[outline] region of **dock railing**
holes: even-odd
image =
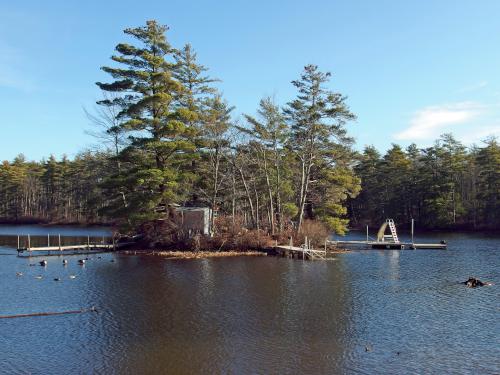
[[[69,250],[110,250],[116,247],[114,238],[107,236],[61,236],[61,234],[34,235],[29,234],[25,235],[17,235],[17,251],[22,252],[27,251],[28,253],[42,251],[52,252],[57,251],[61,252]],[[73,240],[68,241],[68,237]],[[46,241],[42,240],[46,237]]]

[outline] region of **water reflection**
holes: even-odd
[[[104,263],[94,270],[92,283],[95,288],[84,298],[104,308],[97,321],[92,322],[93,340],[98,344],[93,353],[99,363],[106,357],[106,372],[127,373],[159,373],[168,369],[174,373],[244,373],[248,372],[269,373],[295,373],[298,367],[306,372],[330,372],[342,369],[344,353],[350,350],[348,337],[349,295],[344,286],[342,272],[329,272],[330,265],[323,263],[292,262],[283,259],[247,258],[232,259],[159,261],[150,257],[119,257],[116,263]],[[340,286],[334,289],[324,288],[327,284]],[[89,262],[87,269],[96,266]]]
[[[326,374],[351,373],[494,373],[499,371],[500,348],[494,345],[498,330],[498,287],[471,290],[457,284],[457,280],[472,273],[498,284],[500,278],[496,248],[499,240],[462,237],[451,242],[449,251],[367,251],[340,255],[336,260],[311,262],[276,258],[236,258],[201,260],[165,260],[155,257],[92,255],[85,267],[77,266],[78,256],[49,257],[47,267],[29,267],[30,260],[10,256],[0,257],[0,281],[4,287],[0,289],[0,314],[40,311],[53,311],[94,306],[99,307],[99,313],[20,320],[0,320],[1,373],[99,373],[112,374],[173,373],[177,374],[234,373]],[[63,258],[69,261],[65,268],[61,262]],[[53,277],[61,277],[61,282],[54,282]],[[17,271],[24,272],[22,277],[15,276]]]

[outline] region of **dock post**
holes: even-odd
[[[366,229],[366,241],[368,244],[369,240],[369,227],[367,224]]]
[[[88,234],[87,239],[87,248],[89,251],[90,247],[90,237]]]
[[[31,248],[30,243],[30,234],[28,234],[28,250]]]
[[[413,245],[414,242],[414,220],[412,217],[411,222],[411,241]]]
[[[47,234],[47,241],[48,239],[47,243],[48,243],[47,247],[50,247],[50,234]]]
[[[306,235],[305,237],[305,243],[302,254],[303,255],[302,259],[305,260],[305,255],[306,249],[310,248],[309,247],[308,237]]]
[[[18,234],[17,239],[17,248],[19,251],[20,247],[20,237]]]
[[[61,236],[62,235],[58,234],[58,240],[59,250],[62,251],[61,244]]]

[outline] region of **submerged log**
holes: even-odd
[[[484,286],[489,284],[484,282],[483,282],[477,278],[471,277],[466,281],[461,283],[463,284],[470,288],[474,288]]]

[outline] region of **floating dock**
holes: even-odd
[[[368,226],[367,229],[366,240],[338,241],[326,240],[324,246],[324,250],[311,249],[311,243],[305,236],[305,243],[299,247],[293,246],[293,242],[290,237],[290,245],[275,245],[272,250],[276,255],[284,257],[307,260],[322,259],[327,259],[329,254],[333,253],[332,249],[359,249],[405,250],[428,249],[443,250],[447,249],[447,245],[445,241],[438,243],[418,243],[413,240],[413,234],[414,224],[412,219],[412,230],[411,241],[400,241],[396,230],[396,226],[393,219],[386,219],[378,231],[376,241],[369,238]],[[390,233],[386,234],[386,229],[390,229]]]
[[[420,243],[406,242],[372,241],[328,241],[328,243],[336,247],[356,247],[360,248],[383,249],[391,250],[420,249],[447,249],[447,243]]]
[[[403,242],[405,241],[400,241],[397,233],[395,224],[393,219],[386,219],[378,231],[376,240],[369,240],[368,226],[367,229],[366,241],[328,241],[328,243],[336,247],[360,247],[376,249],[398,250],[413,249],[447,249],[447,245],[445,241],[441,241],[440,243],[417,243],[413,241],[414,235],[413,236],[414,228],[414,222],[412,219],[411,234],[411,241]],[[385,233],[388,227],[390,230],[390,234]]]

